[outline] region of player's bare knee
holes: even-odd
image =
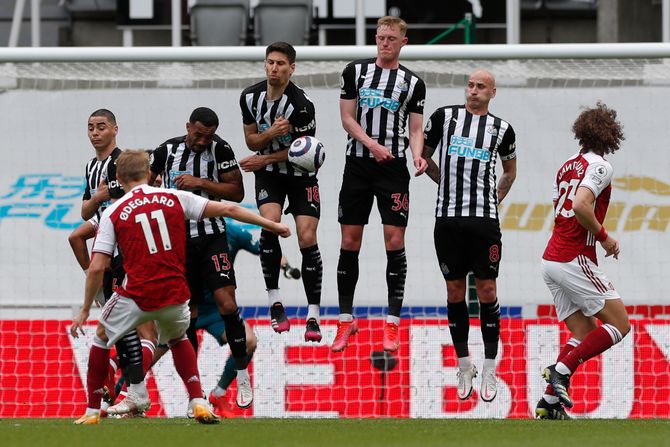
[[[299,248],[306,248],[311,247],[317,244],[317,240],[316,233],[309,231],[310,232],[299,233],[298,238]]]
[[[495,279],[476,279],[476,289],[478,298],[480,302],[485,303],[490,303],[494,302],[497,298],[497,288]]]
[[[345,236],[346,235],[342,235],[341,244],[341,248],[345,250],[352,251],[359,251],[361,247],[362,243],[362,238]]]
[[[626,336],[630,331],[631,328],[629,320],[627,316],[627,314],[622,321],[617,323],[616,327],[618,329],[622,336],[622,338]]]
[[[404,248],[404,231],[395,231],[391,232],[385,231],[384,236],[385,246],[387,251],[393,251],[400,250]]]
[[[155,345],[157,344],[158,336],[156,327],[153,321],[149,321],[140,325],[136,328],[138,334],[141,339],[151,341]]]
[[[571,331],[571,336],[576,339],[580,341],[580,342],[585,339],[587,335],[595,329],[598,327],[585,326],[581,326],[574,329],[576,330]]]
[[[495,287],[486,287],[481,290],[477,289],[477,293],[480,303],[493,303],[497,298],[497,293]]]
[[[99,324],[96,329],[96,335],[98,338],[104,342],[107,342],[108,340],[105,330],[103,326]]]
[[[450,303],[458,303],[465,300],[465,295],[466,289],[465,280],[447,281],[447,301]]]
[[[224,315],[230,314],[236,312],[238,308],[236,303],[235,290],[234,286],[227,286],[215,290],[213,294],[216,303],[220,313]]]
[[[226,315],[234,313],[237,311],[238,307],[235,301],[236,300],[227,300],[222,303],[218,303],[218,307],[221,314]]]
[[[458,289],[453,289],[450,291],[448,291],[447,298],[447,302],[450,303],[454,304],[455,303],[459,303],[465,301],[465,289],[460,290]]]

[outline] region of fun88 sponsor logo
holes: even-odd
[[[491,153],[487,150],[475,147],[475,140],[472,138],[452,135],[448,149],[448,154],[466,158],[475,159],[487,162],[490,161]]]
[[[287,144],[291,142],[291,138],[290,131],[288,134],[279,136],[275,138],[278,141],[282,144]],[[270,128],[270,126],[264,123],[262,123],[258,125],[258,127],[261,134],[263,132]]]
[[[391,98],[385,98],[383,95],[383,91],[378,89],[364,88],[359,89],[359,106],[366,106],[369,108],[375,108],[380,106],[395,113],[398,109],[401,103]]]

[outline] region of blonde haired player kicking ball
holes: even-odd
[[[88,407],[85,414],[74,423],[87,425],[100,423],[100,391],[103,387],[106,374],[110,347],[127,333],[143,322],[156,320],[160,341],[168,344],[172,352],[175,366],[187,389],[189,397],[189,409],[199,423],[215,423],[219,420],[209,409],[204,399],[194,350],[185,334],[190,322],[188,303],[190,295],[185,273],[186,220],[222,216],[258,225],[283,237],[288,237],[291,233],[287,226],[264,218],[234,203],[211,201],[186,191],[160,189],[146,185],[150,175],[148,155],[143,151],[126,151],[117,159],[117,174],[126,194],[108,208],[102,215],[97,236],[92,250],[94,254],[86,281],[84,305],[72,324],[71,335],[77,337],[89,315],[90,309],[104,272],[109,266],[116,244],[123,255],[126,279],[103,308],[98,329],[90,351],[87,379]],[[128,347],[129,364],[127,372],[130,385],[125,399],[107,410],[110,415],[148,410],[150,402],[144,378],[140,344]],[[247,370],[240,370],[237,375],[248,374]]]

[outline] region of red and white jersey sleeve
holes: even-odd
[[[604,190],[610,186],[613,174],[613,170],[611,164],[600,157],[600,159],[594,162],[588,164],[585,175],[580,184],[580,186],[589,188],[597,199]]]
[[[113,255],[115,251],[116,237],[113,225],[109,214],[106,209],[99,219],[95,217],[89,220],[96,230],[96,234],[91,252],[99,252],[107,254],[111,256]]]
[[[610,201],[613,170],[611,164],[598,155],[589,152],[575,154],[563,164],[556,175],[553,191],[553,196],[555,216],[553,232],[542,259],[559,262],[569,262],[579,255],[584,255],[597,264],[594,235],[579,223],[572,208],[574,198],[579,187],[588,188],[596,198],[594,208],[596,219],[602,224],[605,218]]]
[[[190,220],[201,220],[202,215],[209,200],[197,195],[196,195],[189,191],[177,190],[173,190],[170,192],[176,193],[183,209],[186,218]]]

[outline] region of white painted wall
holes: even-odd
[[[144,90],[7,91],[0,96],[0,108],[6,112],[0,126],[3,137],[0,153],[0,213],[32,213],[35,217],[0,217],[0,303],[78,303],[82,300],[83,278],[66,242],[69,231],[50,228],[44,218],[59,204],[74,209],[61,220],[72,223],[77,221],[80,199],[48,200],[42,192],[38,197],[8,196],[18,177],[28,174],[57,174],[61,176],[83,177],[85,162],[94,154],[85,134],[88,114],[99,107],[110,108],[117,116],[120,130],[118,140],[122,148],[153,148],[170,137],[185,134],[185,124],[193,107],[208,106],[219,112],[221,123],[219,134],[233,146],[239,159],[250,153],[244,146],[237,90]],[[511,122],[517,133],[518,178],[501,211],[504,218],[510,204],[550,205],[552,178],[561,163],[578,149],[569,130],[582,105],[593,105],[599,98],[619,111],[627,138],[620,153],[611,158],[617,179],[626,176],[647,176],[665,183],[667,190],[655,192],[614,189],[613,201],[625,204],[624,219],[636,204],[670,206],[670,156],[666,148],[667,133],[666,99],[670,93],[668,88],[632,87],[595,89],[525,89],[501,88],[492,104],[492,112]],[[324,265],[323,305],[336,305],[336,268],[339,251],[339,227],[336,220],[337,200],[343,167],[346,136],[339,123],[338,89],[307,89],[317,109],[317,134],[327,149],[326,162],[319,175],[323,208],[319,236]],[[670,231],[649,229],[645,223],[639,231],[625,231],[623,218],[618,228],[608,228],[620,241],[622,249],[620,260],[601,260],[602,266],[627,303],[664,303],[663,275],[670,270]],[[412,178],[410,225],[406,236],[409,267],[406,305],[444,305],[446,292],[435,259],[432,238],[435,185],[426,177]],[[551,220],[548,216],[538,231],[503,229],[503,256],[498,294],[504,306],[552,302],[540,276],[539,260],[550,233]],[[365,235],[356,305],[382,305],[386,304],[385,257],[378,215],[375,209]],[[243,305],[264,305],[266,301],[259,260],[243,252],[236,263],[239,302]],[[462,90],[429,88],[426,103],[426,116],[439,106],[464,101]],[[306,305],[301,283],[285,281],[281,283],[286,301],[292,305]],[[295,238],[283,243],[284,251],[295,266],[301,262]],[[253,175],[245,174],[246,202],[253,203]],[[6,207],[23,203],[24,209]]]

